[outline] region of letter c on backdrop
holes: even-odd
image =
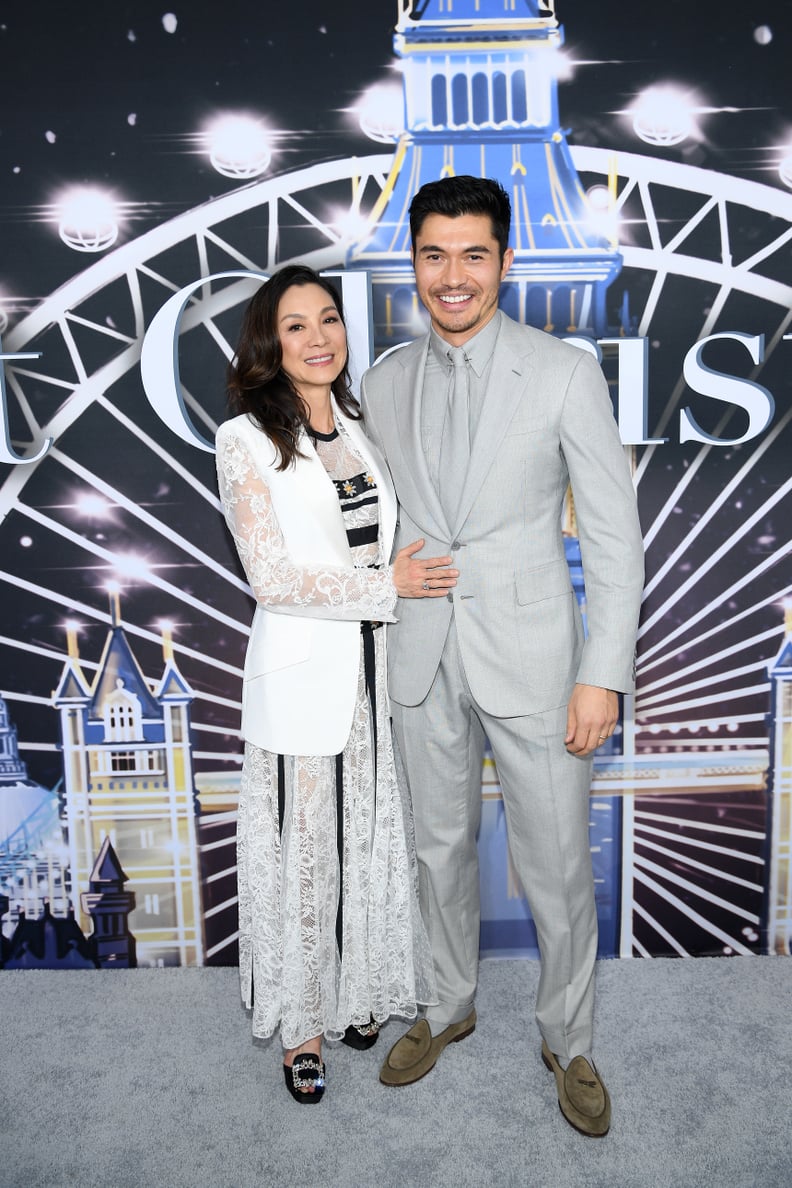
[[[194,292],[215,280],[239,278],[257,279],[263,282],[268,279],[268,274],[244,270],[218,273],[203,277],[180,290],[167,300],[154,317],[143,340],[140,362],[141,378],[146,395],[153,409],[167,427],[188,444],[209,452],[214,452],[214,445],[197,430],[190,417],[183,397],[178,356],[179,330],[184,311]]]

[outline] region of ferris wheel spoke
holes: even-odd
[[[792,241],[792,226],[783,232],[775,239],[744,261],[738,267],[738,271],[746,273],[753,271],[758,265],[763,263],[782,250]]]
[[[719,705],[729,701],[740,700],[757,696],[766,697],[771,687],[769,680],[762,683],[729,690],[719,690],[716,695],[713,691],[707,697],[684,699],[654,708],[643,708],[638,698],[636,702],[636,714],[644,722],[660,715],[680,715],[687,714],[690,710],[711,705],[715,699]]]
[[[738,655],[741,651],[756,649],[768,641],[777,640],[780,644],[784,634],[784,626],[780,624],[755,635],[743,637],[736,643],[714,653],[707,653],[691,664],[664,673],[653,681],[641,679],[641,692],[642,696],[668,685],[675,684],[684,677],[703,670],[710,670],[722,660]],[[646,670],[653,666],[647,665]]]
[[[724,881],[736,886],[742,887],[754,893],[761,894],[763,889],[762,883],[749,880],[717,867],[692,858],[683,850],[662,845],[649,839],[645,836],[640,836],[639,843],[642,849],[670,858],[675,865],[682,864],[687,867],[703,874],[715,881]],[[742,858],[738,853],[737,857]]]
[[[661,657],[649,662],[644,652],[639,661],[639,670],[643,673],[651,670],[662,664],[673,660],[681,650],[698,647],[718,634],[728,631],[751,616],[757,615],[763,610],[771,605],[783,603],[792,593],[792,582],[774,590],[767,596],[726,619],[719,622],[711,628],[690,640],[680,643],[678,647],[664,653]],[[784,629],[780,625],[775,629],[779,636]]]
[[[644,598],[650,595],[668,573],[678,564],[680,557],[684,554],[717,514],[732,498],[735,492],[746,480],[765,454],[780,436],[792,419],[792,407],[776,423],[758,444],[750,456],[706,510],[692,529],[682,538],[677,546],[647,583],[644,590]],[[666,510],[678,503],[682,487],[680,482],[665,505]],[[760,515],[769,505],[765,505],[756,515]]]
[[[677,251],[678,247],[688,239],[692,233],[701,223],[713,209],[722,210],[722,204],[713,196],[704,201],[701,207],[692,215],[678,232],[664,246],[664,252],[673,253]],[[721,232],[721,244],[720,257],[722,262],[726,262],[728,254],[722,238],[723,226],[722,220],[720,224]]]
[[[759,855],[746,851],[719,845],[688,834],[682,839],[680,833],[657,828],[652,822],[680,825],[680,819],[664,815],[636,810],[634,817],[636,824],[636,834],[661,837],[677,841],[684,840],[685,846],[719,854],[724,857],[731,857],[756,865],[765,865],[764,859]],[[696,823],[696,829],[705,832],[719,832],[748,840],[761,841],[764,837],[764,833],[735,827],[715,827],[706,821]]]
[[[122,556],[74,531],[60,521],[56,521],[39,510],[24,504],[18,504],[17,509],[22,516],[53,532],[56,536],[70,542],[77,548],[105,562],[108,568],[114,571],[123,570],[124,560]],[[146,583],[169,595],[173,603],[181,603],[200,612],[206,620],[213,620],[244,635],[249,633],[249,624],[233,618],[150,570],[145,577]]]
[[[4,582],[12,588],[19,588],[32,596],[42,599],[91,622],[109,629],[112,625],[110,615],[61,591],[22,579],[17,575],[0,571],[0,582]],[[241,680],[244,670],[239,666],[233,665],[204,652],[182,644],[173,644],[175,653],[196,663],[231,676],[236,680]],[[62,670],[65,654],[54,649],[43,649],[24,640],[14,641],[2,638],[0,644],[42,656],[57,664],[58,671]],[[161,635],[133,622],[121,619],[120,625],[126,633],[150,643],[161,645]],[[198,689],[195,693],[195,698],[239,712],[242,703],[237,699],[228,698]],[[80,662],[81,668],[90,671],[98,670],[99,665],[95,662],[81,658]]]
[[[747,573],[743,573],[737,580],[720,593],[720,603],[727,603],[736,594],[746,587],[751,585],[757,578],[789,556],[789,546],[786,542],[772,554],[766,557]],[[647,647],[641,656],[645,660],[663,649],[667,644],[685,633],[692,627],[717,609],[711,603],[707,603],[673,630],[655,644]]]
[[[759,925],[759,915],[710,891],[695,881],[667,867],[663,867],[638,853],[634,857],[635,866],[640,869],[644,877],[647,873],[660,877],[663,881],[679,888],[688,896],[696,897],[718,908],[724,909],[748,923],[755,925]],[[728,938],[728,943],[735,944],[734,938]],[[761,892],[761,886],[756,889]]]
[[[234,355],[234,349],[216,325],[212,318],[208,317],[204,323],[206,328],[220,349],[226,360],[230,362]]]
[[[756,672],[764,667],[764,662],[760,660],[746,665],[736,666],[717,672],[708,672],[707,677],[684,684],[680,683],[674,684],[673,689],[656,692],[647,696],[647,691],[642,687],[640,696],[636,701],[636,707],[643,716],[651,708],[660,705],[671,697],[678,696],[705,688],[712,690],[715,684],[733,680]],[[715,667],[710,660],[708,667]]]
[[[95,402],[104,409],[150,450],[152,454],[159,458],[182,479],[207,503],[218,512],[222,511],[219,497],[202,483],[194,474],[179,462],[173,455],[147,434],[109,400],[102,395]]]
[[[642,919],[681,957],[688,957],[692,955],[663,924],[638,901],[634,900],[632,906],[634,914]],[[641,945],[639,950],[643,956],[650,958],[653,954],[646,945]],[[637,946],[637,941],[633,937],[633,944]]]
[[[636,882],[643,885],[657,894],[670,906],[677,909],[680,914],[703,929],[707,935],[714,937],[736,952],[748,956],[753,955],[753,951],[742,942],[673,893],[669,889],[652,878],[636,855],[634,875]],[[668,873],[663,867],[661,873],[665,879]],[[724,905],[735,911],[734,905]],[[671,940],[670,934],[666,934],[666,939]]]
[[[686,581],[676,586],[671,594],[642,624],[639,630],[639,639],[653,627],[709,573],[735,546],[747,533],[792,491],[792,478],[777,489],[759,508],[731,533],[726,540],[697,567]]]
[[[234,573],[198,547],[194,541],[189,540],[146,510],[139,504],[58,449],[53,448],[52,455],[54,460],[101,494],[112,504],[122,508],[147,528],[152,530],[157,536],[166,541],[240,591],[252,597],[249,585]]]
[[[209,229],[206,229],[203,233],[202,238],[220,248],[229,258],[234,260],[245,269],[250,269],[255,271],[260,269],[260,264],[249,257],[233,246],[228,240],[221,237]],[[207,272],[210,271],[207,262]]]
[[[78,325],[90,331],[94,334],[115,340],[122,343],[126,346],[132,345],[136,342],[135,338],[121,332],[114,328],[77,315],[73,312],[66,312],[64,320],[65,324],[71,324]]]

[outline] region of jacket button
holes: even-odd
[[[459,541],[457,540],[456,540],[451,543],[451,547],[452,551],[458,550],[461,546]]]

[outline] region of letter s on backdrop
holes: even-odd
[[[719,339],[732,340],[743,344],[756,365],[764,359],[764,335],[750,335],[739,332],[724,332],[711,335],[694,344],[685,357],[683,372],[686,383],[695,392],[743,409],[748,415],[748,428],[741,437],[724,439],[704,432],[697,424],[688,407],[680,411],[680,442],[692,441],[721,446],[739,445],[761,434],[769,426],[775,411],[775,403],[772,395],[766,388],[754,381],[725,374],[712,370],[703,362],[702,355],[706,344]]]

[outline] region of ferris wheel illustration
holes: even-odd
[[[6,623],[1,645],[3,695],[40,740],[29,749],[56,750],[51,700],[65,657],[64,617],[79,621],[85,671],[96,668],[101,639],[111,621],[103,586],[112,579],[121,585],[121,622],[152,681],[159,675],[160,615],[174,622],[173,649],[197,696],[192,710],[197,784],[238,772],[241,758],[236,697],[250,615],[247,589],[221,525],[212,457],[177,439],[146,404],[138,369],[145,330],[164,301],[192,281],[234,271],[257,275],[208,280],[194,292],[181,321],[179,350],[185,403],[196,425],[210,439],[223,415],[223,377],[242,310],[262,276],[296,259],[321,270],[341,270],[364,221],[374,219],[394,158],[387,153],[331,162],[243,186],[171,220],[110,252],[64,285],[4,336],[5,372],[15,450],[38,459],[6,468],[0,489]],[[764,874],[761,794],[767,763],[767,676],[765,661],[746,659],[742,639],[769,658],[779,649],[783,624],[779,607],[792,591],[783,563],[790,555],[792,479],[764,482],[768,468],[783,475],[792,401],[781,402],[769,431],[739,450],[701,444],[680,460],[672,435],[684,393],[683,349],[721,330],[764,328],[764,359],[750,369],[750,378],[781,390],[792,312],[788,265],[792,228],[792,196],[764,185],[640,155],[618,153],[618,213],[625,229],[619,245],[637,335],[650,340],[650,367],[662,367],[662,381],[653,387],[652,436],[672,441],[640,448],[634,472],[639,495],[652,484],[643,508],[648,570],[647,598],[640,647],[640,682],[629,739],[624,739],[647,794],[625,798],[622,952],[693,952],[705,936],[718,952],[755,952]],[[614,172],[614,153],[580,145],[570,152],[586,187],[605,185]],[[593,795],[624,790],[624,770],[603,766]],[[683,342],[674,343],[674,312],[681,300],[692,311]],[[691,814],[690,795],[708,796],[712,812]],[[732,436],[726,411],[716,427],[724,438]],[[679,794],[651,796],[661,783]]]

